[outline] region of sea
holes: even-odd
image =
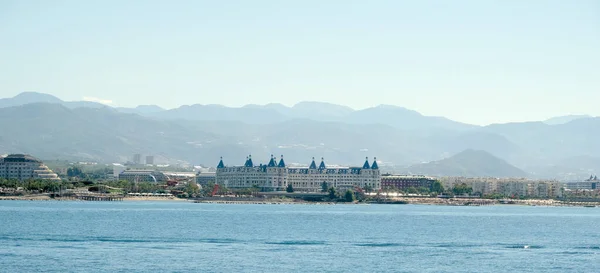
[[[377,205],[311,205],[209,204],[181,202],[105,202],[61,201],[0,201],[0,272],[600,272],[600,208],[520,206],[512,205],[482,206]]]

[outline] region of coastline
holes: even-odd
[[[274,198],[258,199],[234,198],[188,199],[173,197],[137,196],[127,196],[116,202],[184,202],[210,204],[263,204],[286,205],[334,205],[338,204],[345,205],[395,204],[427,205],[444,206],[495,206],[499,205],[508,206],[538,206],[561,207],[600,207],[600,201],[596,202],[568,202],[550,199],[548,200],[526,199],[522,200],[518,199],[510,199],[508,204],[492,199],[444,198],[398,197],[384,201],[360,202],[341,202],[313,201],[295,200]],[[91,202],[74,198],[52,198],[48,195],[25,195],[21,196],[0,196],[0,201],[66,201]]]
[[[0,201],[69,201],[86,202],[90,202],[74,198],[62,198],[60,197],[56,198],[52,198],[47,195],[26,195],[22,196],[0,196]],[[147,201],[172,202],[189,202],[193,200],[172,197],[152,197],[148,196],[138,197],[132,197],[128,196],[122,198],[122,200],[117,202],[138,202]]]

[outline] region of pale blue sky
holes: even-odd
[[[11,97],[23,91],[35,91],[53,94],[65,100],[80,100],[84,97],[93,97],[112,101],[114,106],[134,106],[140,104],[156,104],[167,108],[196,103],[234,106],[275,102],[291,105],[300,101],[323,101],[346,105],[358,109],[384,104],[403,106],[428,115],[438,115],[465,122],[479,124],[543,119],[564,114],[588,114],[600,116],[600,1],[517,1],[347,1],[225,1],[23,1],[1,0],[0,5],[0,97]]]

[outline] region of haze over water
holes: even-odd
[[[0,271],[9,272],[287,272],[572,272],[600,272],[600,232],[598,228],[600,212],[597,208],[536,207],[514,206],[463,207],[406,205],[231,205],[153,202],[47,202],[5,201],[0,204]]]

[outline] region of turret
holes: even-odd
[[[363,169],[369,169],[371,168],[370,165],[368,161],[368,157],[366,157],[366,160],[363,166]]]
[[[223,168],[225,167],[223,162],[222,157],[221,157],[219,162],[217,166],[218,169]]]
[[[276,161],[273,155],[271,153],[271,158],[267,166],[270,167],[275,167],[277,166]]]
[[[250,154],[247,158],[246,162],[244,166],[247,167],[253,167],[253,163],[251,157],[251,156]]]
[[[326,166],[324,162],[324,158],[322,156],[321,161],[321,162],[319,166],[319,170],[327,169],[326,168]]]
[[[282,167],[283,168],[285,167],[285,163],[283,159],[283,155],[281,155],[281,158],[279,162],[278,167]]]
[[[374,159],[374,160],[371,166],[371,169],[375,169],[374,170],[378,169],[378,166],[377,161],[375,156]]]
[[[310,163],[309,169],[314,169],[318,168],[316,166],[316,164],[313,156],[312,160],[311,165]]]

